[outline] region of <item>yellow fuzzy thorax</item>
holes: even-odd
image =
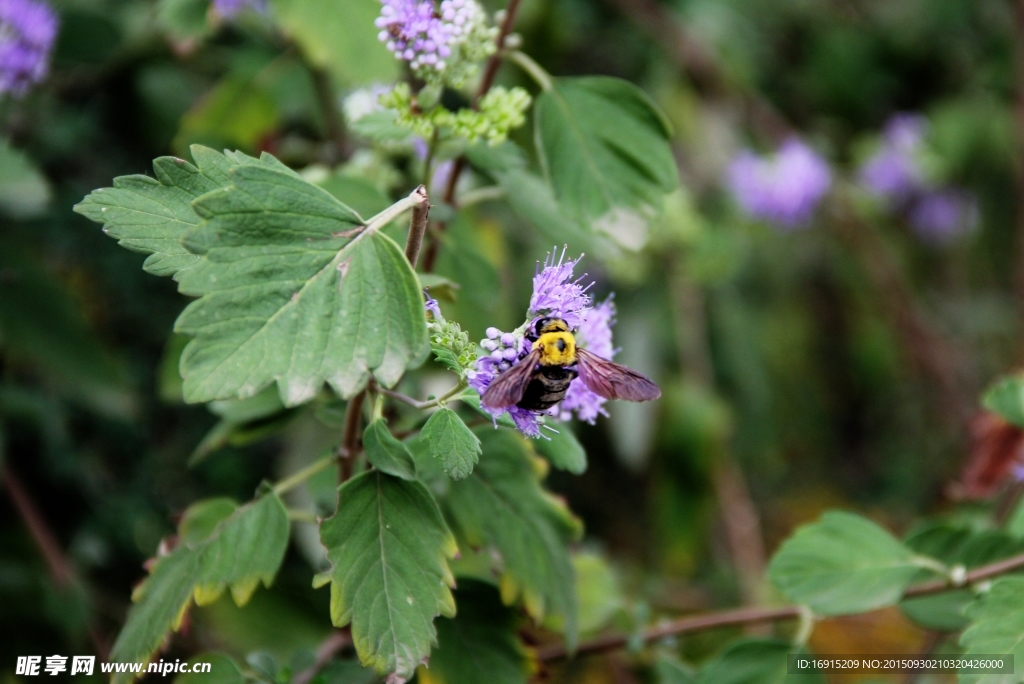
[[[544,366],[568,366],[576,363],[576,349],[575,340],[572,334],[566,331],[559,331],[555,332],[546,332],[541,335],[534,344],[534,349],[541,349],[540,364]]]

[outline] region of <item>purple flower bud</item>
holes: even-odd
[[[498,343],[494,340],[486,339],[480,342],[481,347],[488,351],[495,351],[498,347]]]
[[[503,334],[500,330],[495,327],[488,327],[485,332],[487,337],[490,339],[497,339]]]
[[[792,229],[807,223],[831,184],[831,173],[826,161],[799,139],[792,138],[781,146],[771,158],[761,158],[749,151],[741,152],[729,166],[727,183],[735,199],[745,213],[754,218],[766,220],[781,227]]]
[[[504,359],[511,362],[518,358],[518,351],[513,348],[506,348],[503,352]]]
[[[16,97],[23,96],[32,84],[41,82],[47,75],[49,68],[49,57],[58,29],[58,18],[48,4],[32,0],[0,0],[0,95],[10,93]]]
[[[494,359],[494,360],[499,362],[504,359],[504,354],[503,350],[495,350],[490,353],[490,358]]]
[[[501,335],[501,343],[507,347],[518,347],[518,341],[515,335],[511,333],[505,333]]]

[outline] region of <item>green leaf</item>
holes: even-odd
[[[886,531],[865,518],[845,512],[832,511],[824,514],[819,522],[803,526],[781,546],[769,565],[769,578],[790,600],[807,605],[820,615],[839,615],[863,612],[897,603],[908,584],[921,567],[914,554]]]
[[[656,684],[694,684],[696,676],[692,669],[688,667],[673,657],[665,655],[660,655],[657,659],[653,668]]]
[[[243,446],[280,432],[294,416],[295,411],[284,408],[276,391],[271,388],[247,399],[229,400],[211,402],[207,408],[222,419],[205,435],[190,457],[188,465],[192,467],[214,452],[228,445]]]
[[[260,84],[256,74],[232,73],[218,82],[182,118],[179,130],[172,144],[173,148],[180,153],[197,143],[215,147],[231,147],[249,150],[255,149],[260,141],[277,127],[280,117],[274,98]]]
[[[383,211],[392,204],[387,195],[370,182],[359,177],[341,174],[333,174],[315,183],[333,196],[365,217],[371,217]]]
[[[977,654],[1012,654],[1016,663],[1024,662],[1024,577],[1009,576],[995,580],[990,589],[967,608],[966,614],[972,625],[961,634],[960,645],[965,649],[964,656]],[[1015,684],[1021,680],[1020,674],[991,674],[969,675],[961,674],[959,680],[963,684]]]
[[[158,25],[175,39],[180,41],[199,38],[210,32],[210,23],[207,19],[207,14],[210,7],[209,3],[204,0],[159,0],[157,6],[156,17]]]
[[[553,618],[547,623],[563,631],[570,645],[574,646],[578,633],[578,610],[575,587],[575,575],[567,545],[581,535],[581,525],[561,503],[541,488],[538,475],[545,469],[523,438],[511,430],[486,427],[477,431],[485,455],[468,478],[451,484],[444,502],[446,509],[463,537],[473,546],[488,546],[501,557],[500,586],[503,600],[509,605],[521,597],[530,615],[540,622],[549,614]]]
[[[6,140],[0,138],[0,212],[15,218],[29,218],[40,215],[46,208],[51,198],[51,191],[48,181],[23,152],[13,149]]]
[[[229,185],[228,169],[237,165],[258,165],[281,170],[287,169],[269,155],[256,159],[240,153],[221,153],[196,145],[191,150],[196,165],[174,157],[160,157],[153,161],[156,179],[142,175],[123,176],[115,179],[113,187],[95,190],[74,208],[76,212],[104,226],[104,231],[117,239],[121,245],[131,250],[149,254],[143,267],[147,272],[163,276],[172,275],[197,263],[200,257],[185,249],[180,242],[186,231],[198,225],[201,220],[191,203],[203,194]]]
[[[557,427],[557,432],[545,431],[544,436],[548,439],[538,439],[535,443],[536,450],[543,456],[556,468],[578,474],[585,472],[587,465],[587,457],[584,449],[577,439],[571,428],[566,424],[562,424]]]
[[[209,672],[191,672],[177,676],[174,680],[175,684],[245,684],[246,680],[235,660],[226,654],[214,652],[208,652],[197,655],[189,660],[190,666],[199,663],[207,663],[211,666]]]
[[[380,4],[375,0],[347,0],[341,3],[334,0],[272,0],[274,13],[281,26],[302,48],[307,57],[316,65],[327,70],[338,80],[348,85],[362,85],[380,82],[385,83],[393,81],[399,74],[399,62],[378,39],[374,22],[380,11]]]
[[[583,633],[593,632],[604,627],[616,612],[624,606],[624,600],[613,570],[606,560],[593,553],[576,553],[572,558],[575,575],[579,610],[579,630]]]
[[[385,422],[381,417],[372,421],[364,431],[363,444],[367,459],[374,467],[383,472],[405,480],[416,480],[415,462],[407,447],[392,435]]]
[[[788,654],[799,651],[788,641],[773,639],[742,639],[732,644],[714,660],[701,668],[697,680],[700,684],[817,684],[826,681],[818,671],[804,674],[788,674]]]
[[[662,195],[671,191],[678,185],[677,168],[668,144],[670,130],[665,118],[643,91],[626,81],[609,77],[555,78],[553,88],[538,97],[535,107],[536,137],[539,155],[547,178],[558,200],[570,216],[582,223],[614,224],[627,215],[659,206]]]
[[[1006,421],[1020,428],[1024,428],[1024,375],[1010,375],[999,380],[984,393],[982,403],[985,408],[998,414]]]
[[[465,424],[455,411],[446,407],[442,407],[429,417],[422,430],[423,437],[428,443],[431,455],[440,462],[446,474],[454,480],[461,480],[469,475],[478,461],[481,451],[480,440]]]
[[[439,614],[451,617],[455,614],[455,601],[449,589],[455,583],[446,561],[457,553],[456,544],[429,491],[421,483],[402,480],[377,471],[366,471],[341,486],[338,512],[320,525],[321,538],[331,562],[331,618],[334,625],[340,627],[351,623],[353,640],[361,662],[376,669],[381,674],[392,672],[403,678],[410,677],[422,659],[428,655],[436,637],[433,619]]]
[[[134,604],[111,652],[112,662],[145,662],[160,645],[168,631],[177,630],[192,599],[202,606],[213,601],[228,587],[238,606],[245,604],[260,581],[269,586],[282,562],[289,537],[289,523],[284,505],[276,495],[269,494],[239,508],[223,498],[192,505],[183,517],[178,546],[167,555],[155,559],[148,578],[137,587],[132,597]],[[131,682],[131,674],[114,676],[114,682]]]
[[[351,397],[365,386],[371,372],[383,386],[394,386],[407,367],[419,364],[428,352],[426,324],[419,284],[400,247],[378,231],[360,230],[361,218],[326,192],[291,173],[252,166],[236,166],[229,171],[231,186],[202,196],[193,206],[206,220],[184,238],[188,248],[205,256],[198,264],[180,274],[181,292],[201,297],[187,307],[176,322],[176,331],[193,337],[181,359],[185,399],[190,402],[252,396],[276,381],[284,405],[295,406],[312,398],[326,382],[343,397]]]
[[[419,667],[417,678],[420,684],[466,684],[470,683],[505,684],[526,684],[530,673],[529,661],[516,635],[518,621],[514,612],[502,605],[497,591],[489,585],[477,582],[462,580],[457,594],[458,612],[454,618],[437,620],[438,645],[434,650],[426,667]]]

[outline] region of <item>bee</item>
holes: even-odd
[[[483,407],[495,409],[517,406],[525,409],[543,411],[563,400],[573,380],[577,378],[590,390],[607,399],[623,399],[631,401],[646,401],[660,398],[661,392],[657,385],[643,374],[600,357],[577,346],[572,332],[564,320],[557,318],[543,318],[537,321],[531,334],[526,334],[532,343],[532,351],[517,364],[496,379],[485,391],[481,399]]]

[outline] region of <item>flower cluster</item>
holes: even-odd
[[[529,94],[522,88],[514,87],[510,89],[495,87],[481,100],[479,110],[466,108],[453,112],[439,105],[423,112],[407,83],[399,83],[390,91],[381,95],[379,101],[381,105],[398,113],[395,122],[425,140],[431,139],[439,128],[447,133],[474,142],[485,138],[492,147],[506,140],[510,130],[525,124],[525,113],[531,102]]]
[[[531,352],[532,344],[524,335],[542,317],[560,317],[572,328],[578,345],[603,358],[611,359],[614,353],[611,328],[614,323],[614,305],[610,298],[596,307],[587,293],[589,286],[580,285],[581,278],[574,278],[574,269],[580,259],[566,261],[564,250],[558,259],[552,252],[534,278],[534,289],[526,322],[514,332],[503,332],[495,328],[488,328],[487,337],[479,344],[486,353],[477,360],[475,371],[467,374],[470,385],[482,395],[496,378],[520,362]],[[603,405],[606,401],[577,380],[572,382],[564,400],[545,413],[553,418],[564,421],[574,417],[592,423],[598,415],[605,414]],[[545,412],[529,410],[515,406],[507,409],[508,415],[522,433],[531,437],[540,437],[541,420]],[[503,409],[490,412],[496,420],[507,411]]]
[[[58,29],[58,17],[46,3],[33,0],[0,0],[0,95],[10,93],[16,97],[23,96],[32,84],[41,82],[47,75],[49,68],[49,57]]]
[[[918,236],[927,241],[937,243],[947,243],[972,229],[978,223],[977,201],[972,194],[962,189],[950,186],[940,187],[926,172],[925,155],[925,137],[928,122],[920,115],[898,114],[890,119],[884,129],[881,146],[861,167],[859,172],[860,182],[869,193],[887,202],[892,208],[905,214],[911,227]]]
[[[783,144],[772,157],[762,158],[749,151],[741,152],[729,166],[727,181],[731,192],[742,209],[752,217],[769,221],[781,227],[792,229],[806,224],[831,184],[831,172],[825,160],[799,139],[793,138]]]
[[[477,62],[495,52],[497,29],[488,26],[486,13],[476,0],[443,0],[438,8],[433,0],[382,0],[382,11],[375,23],[380,30],[378,37],[397,58],[406,62],[417,76],[429,82],[441,82],[460,87],[475,73]]]
[[[259,12],[266,12],[266,0],[212,0],[212,6],[215,12],[220,16],[227,19],[232,19],[238,15],[241,11],[247,8],[251,8]]]
[[[472,373],[477,363],[477,355],[475,346],[470,343],[468,334],[456,323],[445,319],[442,315],[437,301],[428,296],[425,305],[426,310],[430,315],[427,326],[430,337],[431,348],[436,358],[448,368],[462,377],[466,377]]]

